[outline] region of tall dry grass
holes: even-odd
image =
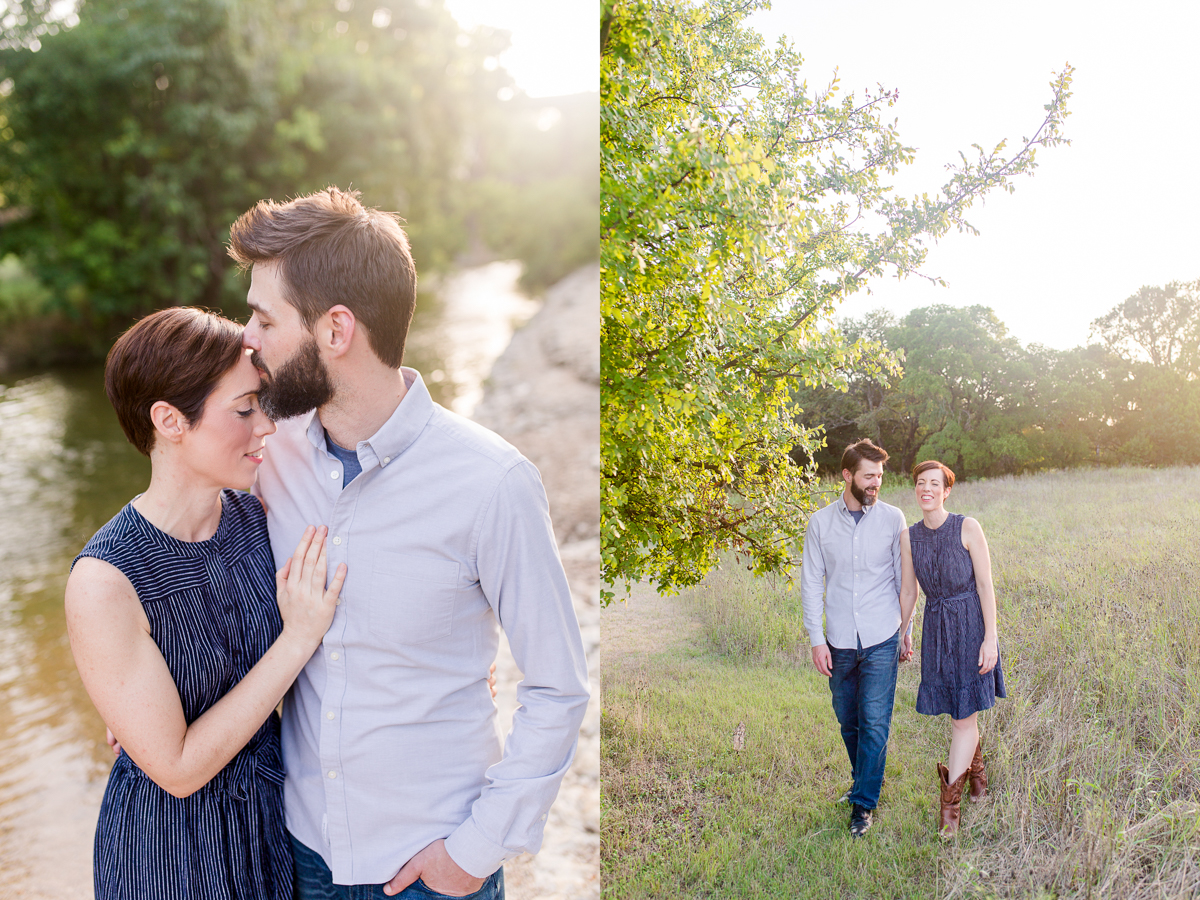
[[[1200,469],[1119,469],[1048,474],[959,485],[947,505],[982,522],[991,548],[998,595],[1001,649],[1009,696],[981,718],[993,792],[984,805],[965,811],[959,839],[943,846],[934,830],[933,762],[945,756],[949,720],[919,716],[912,709],[920,670],[915,663],[901,669],[884,796],[869,840],[851,843],[827,800],[845,780],[845,762],[823,679],[810,667],[797,590],[755,578],[734,564],[676,602],[703,621],[708,643],[646,656],[637,668],[605,672],[603,749],[605,894],[612,896],[855,896],[1200,898]],[[919,513],[908,489],[894,485],[884,495],[914,522]],[[740,720],[748,725],[745,751],[734,749],[729,729]]]
[[[1200,897],[1200,468],[1155,470],[1123,469],[1057,473],[960,485],[947,505],[983,523],[995,563],[1003,655],[1010,696],[991,716],[992,768],[996,775],[995,814],[986,835],[959,849],[960,877],[951,881],[945,896],[970,896],[982,870],[1009,897],[1040,890],[1058,896],[1135,897]],[[906,491],[899,499],[911,522],[917,510]]]

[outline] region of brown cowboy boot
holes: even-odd
[[[984,766],[981,744],[978,743],[972,760],[967,772],[969,779],[969,799],[973,802],[978,802],[984,799],[987,793],[988,781]]]
[[[951,784],[948,778],[948,770],[942,763],[938,763],[937,767],[940,783],[940,818],[939,833],[943,836],[953,836],[959,828],[960,803],[967,776],[965,771]]]

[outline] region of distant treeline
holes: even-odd
[[[230,222],[261,198],[285,199],[333,184],[361,190],[365,202],[403,215],[421,273],[490,257],[523,259],[526,287],[537,291],[598,254],[598,94],[532,100],[520,93],[496,59],[508,43],[506,34],[483,27],[465,34],[439,1],[411,0],[356,4],[351,0],[89,0],[80,4],[30,3],[0,24],[0,355],[36,361],[102,354],[113,334],[134,316],[167,305],[200,304],[242,314],[245,283],[234,276],[225,248]]]
[[[1034,344],[1021,346],[989,308],[934,306],[913,310],[899,320],[882,310],[840,324],[847,341],[874,344],[877,357],[889,353],[900,360],[901,374],[844,370],[840,385],[798,388],[792,392],[802,411],[796,419],[805,426],[824,426],[827,445],[814,456],[821,471],[837,472],[842,448],[862,436],[872,437],[892,454],[887,468],[906,473],[921,459],[940,459],[961,476],[995,476],[1043,469],[1116,464],[1151,465],[1200,464],[1200,285],[1199,281],[1144,288],[1091,323],[1093,344],[1061,351]]]

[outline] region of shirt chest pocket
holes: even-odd
[[[369,612],[369,628],[372,634],[403,644],[419,644],[450,636],[452,629],[454,608],[458,585],[459,563],[444,559],[379,551],[374,556],[370,585]]]

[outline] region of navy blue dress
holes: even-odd
[[[176,798],[154,783],[123,751],[113,766],[102,803],[95,841],[94,876],[96,900],[289,900],[292,896],[292,860],[284,824],[283,771],[277,714],[272,713],[252,739],[215,778],[187,798]],[[213,538],[199,542],[180,541],[153,526],[128,504],[90,540],[80,555],[101,559],[120,569],[133,585],[179,693],[186,719],[190,724],[237,684],[270,646],[283,628],[275,598],[274,568],[264,512],[258,500],[247,493],[224,490],[220,522]]]
[[[908,528],[913,564],[918,582],[926,597],[922,631],[921,678],[916,705],[917,712],[929,715],[947,713],[956,719],[966,718],[975,712],[991,708],[997,699],[1006,695],[1000,660],[987,675],[979,675],[978,654],[984,637],[985,627],[970,554],[962,543],[961,533],[964,516],[952,513],[938,529],[930,530],[921,520]]]

